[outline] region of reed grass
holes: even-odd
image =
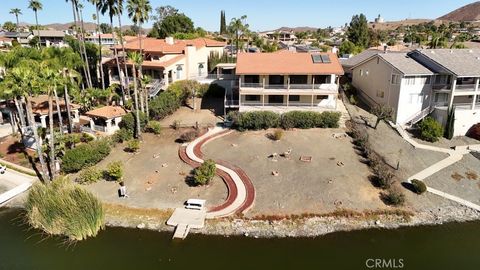
[[[33,185],[29,193],[26,204],[26,217],[29,224],[33,227],[42,230],[50,235],[62,235],[67,237],[72,241],[79,241],[87,238],[96,236],[99,231],[104,228],[105,216],[103,205],[93,194],[70,181],[67,177],[60,177],[48,185],[37,183]]]

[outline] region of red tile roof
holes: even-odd
[[[48,114],[49,107],[48,106],[48,95],[39,95],[31,98],[32,104],[32,109],[33,113],[37,114],[42,115]],[[60,110],[66,110],[66,107],[65,102],[63,98],[59,98],[59,102]],[[80,108],[80,105],[75,104],[71,103],[70,106],[71,109],[76,109]],[[53,112],[55,113],[57,110],[55,99],[54,97],[53,99]]]
[[[105,106],[100,108],[89,111],[85,113],[87,116],[94,117],[98,117],[106,119],[110,119],[126,115],[129,112],[123,108],[119,106]]]
[[[239,53],[237,59],[236,74],[241,75],[255,75],[282,74],[303,75],[310,74],[314,75],[331,74],[342,75],[344,74],[343,69],[335,53],[320,53],[320,55],[328,55],[332,63],[314,63],[311,56],[316,53],[299,53],[287,51],[281,51],[274,53]]]
[[[205,38],[199,38],[191,40],[174,40],[173,44],[168,44],[164,39],[148,38],[142,38],[142,47],[145,52],[156,53],[183,53],[187,45],[192,45],[197,48],[208,47],[222,47],[226,45],[226,43]],[[124,45],[126,50],[139,50],[138,41],[137,39],[130,40]],[[122,46],[116,46],[118,50]]]
[[[176,56],[166,61],[147,61],[147,60],[142,62],[142,67],[151,67],[166,68],[172,65],[185,58],[185,55],[181,54],[181,55]],[[115,58],[114,58],[105,62],[104,64],[111,66],[116,66]],[[129,60],[127,58],[127,66],[131,66],[133,63]],[[123,65],[123,62],[121,58],[119,58],[119,62]]]

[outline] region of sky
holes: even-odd
[[[340,26],[348,22],[354,14],[364,13],[371,22],[379,13],[387,21],[403,20],[409,18],[434,19],[462,6],[473,2],[473,0],[400,0],[396,1],[374,0],[332,0],[328,1],[320,0],[248,0],[232,1],[210,0],[149,0],[153,8],[164,5],[173,5],[192,19],[196,27],[200,27],[212,31],[219,31],[220,11],[225,10],[228,23],[231,18],[247,15],[247,22],[252,30],[257,31],[272,30],[284,26],[294,27],[301,26],[319,27]],[[39,24],[64,23],[73,21],[73,17],[70,3],[66,3],[65,0],[40,0],[43,4],[43,10],[38,13]],[[35,23],[34,15],[32,11],[28,9],[28,0],[0,0],[0,23],[7,21],[15,22],[15,16],[8,12],[13,8],[20,8],[23,14],[20,18],[20,22]],[[84,15],[85,21],[92,21],[92,16],[95,12],[95,8],[85,0],[78,0],[85,3]],[[122,24],[132,24],[124,11]],[[108,17],[102,17],[101,22],[108,22]],[[151,19],[145,26],[150,27],[152,23]]]

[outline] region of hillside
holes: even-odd
[[[480,21],[480,1],[479,1],[472,3],[459,8],[445,15],[438,18],[439,20],[458,21],[456,22],[465,21],[470,21],[468,22],[476,21]]]
[[[296,33],[301,32],[305,32],[309,31],[313,32],[317,31],[317,28],[309,27],[281,27],[279,28],[274,30],[270,30],[273,32],[277,31],[279,32],[283,31],[288,32],[292,32]],[[269,30],[268,32],[270,32]]]

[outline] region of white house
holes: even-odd
[[[287,51],[281,51],[274,53],[239,53],[237,60],[236,73],[239,78],[239,102],[238,106],[240,111],[265,110],[277,111],[300,110],[315,110],[320,111],[337,109],[338,83],[338,77],[344,73],[336,55],[332,53],[299,53]]]
[[[109,135],[113,134],[120,129],[119,125],[122,120],[122,117],[126,115],[129,112],[122,107],[118,106],[106,106],[86,112],[85,115],[90,118],[87,124],[88,128],[83,130],[87,131],[91,131],[102,134]]]
[[[446,125],[449,111],[455,109],[454,136],[464,136],[473,125],[480,122],[479,82],[480,76],[480,50],[460,49],[426,49],[424,50],[416,50],[409,53],[379,53],[352,67],[352,83],[359,91],[360,96],[371,105],[376,104],[387,105],[395,109],[394,119],[396,123],[403,125],[414,124],[430,114],[442,124]]]

